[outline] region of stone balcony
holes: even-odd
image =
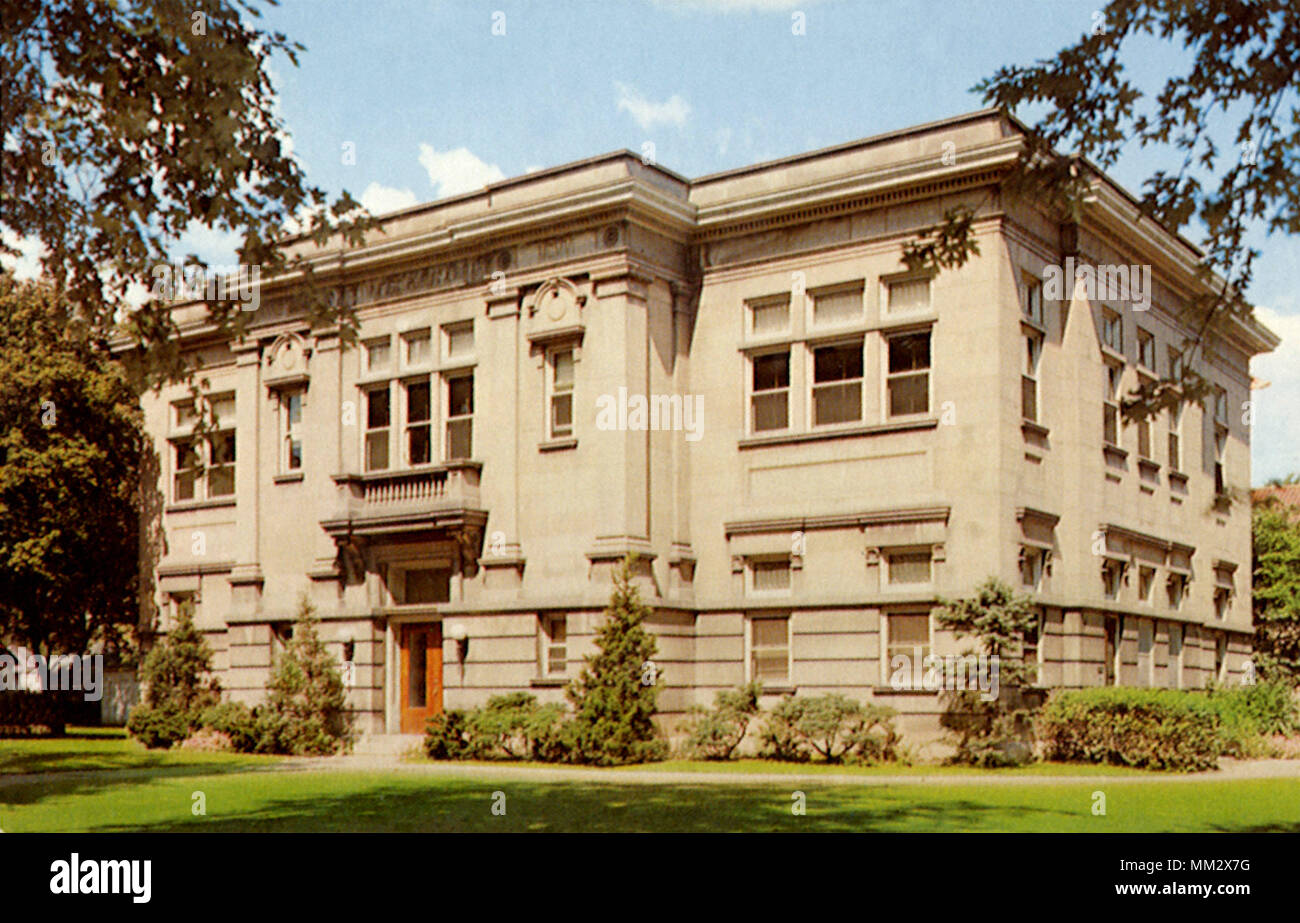
[[[418,532],[448,531],[468,538],[470,532],[479,536],[488,514],[481,507],[479,486],[482,462],[462,460],[415,468],[378,472],[336,474],[331,476],[339,493],[333,515],[321,522],[322,528],[337,541],[346,537],[371,538]]]

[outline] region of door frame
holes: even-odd
[[[412,625],[437,623],[441,630],[444,621],[440,613],[431,606],[419,612],[405,613],[399,615],[389,614],[385,620],[384,648],[385,652],[384,677],[384,733],[389,734],[401,734],[401,710],[402,694],[401,647],[399,633],[403,628]],[[446,656],[443,657],[444,670],[444,710],[446,683],[445,676]],[[445,648],[446,638],[444,633],[442,639]]]

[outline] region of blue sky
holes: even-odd
[[[569,0],[283,0],[263,21],[307,46],[297,69],[282,58],[272,68],[293,147],[313,182],[333,192],[346,188],[373,210],[384,211],[478,187],[487,182],[625,147],[639,152],[651,141],[658,163],[689,177],[807,150],[981,108],[971,86],[1001,66],[1046,58],[1093,26],[1098,0]],[[1272,384],[1257,393],[1254,481],[1300,469],[1300,239],[1258,238],[1264,252],[1251,293],[1263,320],[1287,340],[1280,352],[1254,360],[1253,373]],[[1182,50],[1148,41],[1126,58],[1147,87],[1185,68]],[[1111,173],[1132,191],[1162,161],[1159,152],[1134,151]],[[232,263],[233,243],[216,235],[197,235],[192,243],[211,263]],[[345,144],[355,145],[355,163],[345,163]]]

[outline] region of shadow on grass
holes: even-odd
[[[902,790],[806,789],[807,814],[793,815],[791,791],[772,787],[654,786],[549,782],[439,780],[437,786],[381,785],[345,794],[323,796],[304,793],[294,798],[272,798],[256,808],[228,816],[190,817],[148,825],[106,825],[90,828],[95,832],[131,830],[141,832],[822,832],[868,832],[880,830],[949,831],[1010,829],[1027,813],[1064,818],[1067,812],[1017,805],[990,805],[964,800],[917,804]],[[494,792],[505,793],[505,814],[493,815]]]
[[[76,770],[52,773],[45,777],[0,776],[0,806],[32,805],[49,798],[73,795],[97,794],[147,785],[160,780],[244,773],[252,774],[265,770],[256,764],[207,762],[209,763],[175,763],[153,766],[130,765],[119,768]]]

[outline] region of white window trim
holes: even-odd
[[[805,322],[807,330],[832,332],[847,328],[860,327],[864,324],[866,317],[866,295],[865,280],[859,279],[850,282],[821,287],[807,292]],[[856,293],[859,300],[858,313],[852,317],[830,322],[825,321],[818,323],[816,319],[816,303],[819,298],[825,298]]]
[[[923,588],[932,587],[935,582],[935,562],[933,545],[901,545],[883,547],[880,552],[881,564],[882,589],[886,591],[907,592],[915,588]],[[895,555],[927,553],[929,557],[929,579],[923,582],[897,583],[892,582],[892,557]]]
[[[292,474],[301,472],[305,466],[305,449],[306,443],[304,436],[307,387],[302,385],[278,389],[276,393],[277,405],[277,422],[279,441],[279,473],[284,474]],[[290,466],[290,442],[296,436],[300,444],[300,465],[295,468]],[[300,399],[299,411],[300,419],[296,428],[290,421],[289,401],[296,396]]]
[[[890,662],[893,656],[890,652],[891,645],[890,628],[893,616],[926,616],[928,635],[926,647],[929,654],[934,654],[935,620],[930,610],[899,608],[880,612],[880,645],[881,685],[888,686],[893,673],[892,667]],[[909,651],[909,657],[915,657],[915,650]],[[914,689],[910,684],[903,689]]]
[[[759,554],[746,557],[744,570],[746,595],[750,597],[761,598],[787,598],[793,596],[795,577],[795,569],[791,554]],[[767,564],[785,562],[790,576],[789,586],[783,589],[771,590],[760,590],[756,588],[754,576],[756,564]]]
[[[543,679],[569,676],[575,659],[571,654],[572,620],[569,613],[542,612],[538,614],[538,646],[537,677]],[[550,649],[553,645],[550,627],[555,620],[563,620],[565,627],[565,644],[564,670],[554,672],[550,671]]]
[[[865,337],[861,334],[817,340],[805,343],[804,368],[807,372],[803,389],[805,418],[808,422],[808,431],[813,432],[833,431],[837,429],[862,427],[867,421],[867,402],[866,387],[868,368]],[[834,423],[818,424],[815,419],[814,392],[817,388],[841,386],[857,380],[859,389],[859,415],[857,419]],[[861,350],[862,374],[858,379],[842,379],[832,382],[819,383],[815,381],[815,351],[822,348],[855,345]],[[791,389],[795,388],[793,365],[791,371]]]
[[[751,298],[744,301],[743,323],[745,340],[763,342],[780,337],[789,338],[793,332],[794,299],[789,291],[785,293]],[[783,303],[786,308],[786,322],[782,328],[761,332],[754,331],[754,309],[772,307]]]
[[[753,660],[755,646],[753,640],[754,635],[753,626],[755,621],[766,620],[784,620],[786,624],[786,650],[787,654],[786,675],[784,681],[774,684],[778,686],[793,685],[793,612],[783,611],[771,613],[753,612],[746,614],[744,655],[746,683],[755,682]]]
[[[905,327],[881,331],[879,363],[880,374],[879,378],[880,420],[888,422],[923,419],[933,415],[935,406],[934,391],[934,323],[927,323],[914,327]],[[890,343],[894,338],[924,333],[929,339],[929,365],[925,370],[927,389],[925,411],[911,414],[891,415],[889,405],[889,384],[894,377],[904,377],[918,375],[920,371],[889,373],[889,353]]]
[[[478,384],[475,378],[476,367],[471,366],[441,371],[442,384],[439,390],[442,410],[441,419],[441,438],[433,456],[434,459],[440,459],[444,462],[459,460],[449,458],[450,442],[447,431],[451,423],[464,420],[470,420],[471,444],[470,458],[472,457],[475,442],[474,429],[474,421],[478,413]],[[473,382],[471,386],[471,403],[473,408],[469,414],[453,416],[451,412],[450,390],[452,382],[464,378],[470,378]]]
[[[400,349],[400,364],[403,369],[418,370],[425,370],[432,369],[436,363],[435,341],[432,329],[426,326],[413,328],[402,332],[399,337]],[[428,355],[425,360],[412,362],[410,358],[410,346],[412,342],[419,339],[428,339]]]
[[[578,352],[573,343],[562,343],[547,347],[545,355],[544,406],[545,417],[544,431],[548,440],[571,439],[575,437],[577,420],[576,387]],[[556,356],[566,352],[570,353],[573,379],[569,384],[566,392],[557,391],[556,378]],[[567,431],[559,431],[555,428],[554,405],[555,398],[564,392],[570,396],[570,421]]]
[[[795,430],[794,412],[795,408],[794,394],[796,388],[794,343],[781,343],[745,352],[744,394],[746,423],[745,431],[748,436],[759,437],[789,434]],[[760,392],[755,392],[753,387],[754,375],[754,360],[765,356],[785,354],[787,358],[788,385],[783,389],[770,389]],[[786,425],[782,428],[760,430],[756,429],[753,402],[756,393],[767,394],[776,394],[783,390],[786,394]]]

